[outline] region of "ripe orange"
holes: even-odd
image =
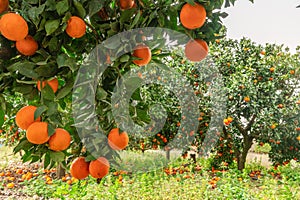
[[[66,33],[71,37],[74,38],[79,38],[85,35],[86,29],[86,25],[83,19],[80,18],[76,16],[71,16],[67,23]]]
[[[74,160],[73,161],[70,168],[70,172],[72,176],[73,177],[80,180],[85,179],[89,174],[89,162],[86,162],[84,157],[79,157]]]
[[[42,82],[42,87],[43,89],[46,85],[47,84],[51,87],[54,93],[56,93],[56,92],[58,89],[58,84],[59,86],[58,80],[57,78],[53,78],[53,79],[45,81]],[[40,92],[41,90],[41,86],[40,81],[37,81],[37,88]]]
[[[24,18],[18,14],[14,13],[7,13],[2,16],[0,22],[0,30],[2,35],[6,38],[13,41],[16,41],[24,39],[28,34],[28,25]]]
[[[300,141],[300,134],[296,139],[299,141]]]
[[[9,6],[9,1],[7,0],[0,0],[0,14],[8,10]]]
[[[16,47],[18,51],[22,54],[26,56],[30,56],[35,54],[35,53],[38,49],[38,44],[32,36],[28,35],[25,38],[16,42]]]
[[[121,150],[125,148],[128,144],[129,140],[128,136],[126,132],[121,132],[123,133],[119,134],[119,128],[113,128],[110,132],[108,136],[108,143],[111,148],[115,150]]]
[[[275,71],[275,67],[272,67],[269,69],[271,73]]]
[[[189,60],[194,62],[198,62],[204,59],[208,54],[209,48],[207,44],[204,40],[198,39],[194,39],[196,40],[191,40],[186,44],[185,49],[185,55]]]
[[[193,29],[200,28],[205,23],[206,19],[206,12],[205,8],[201,5],[197,3],[194,4],[196,5],[192,5],[187,3],[185,4],[184,4],[180,12],[180,20],[183,26],[189,29]]]
[[[230,123],[227,118],[223,120],[223,122],[227,127]]]
[[[244,101],[246,102],[250,102],[250,97],[246,96],[245,98],[244,96]]]
[[[28,141],[34,144],[41,144],[46,143],[49,139],[50,138],[48,134],[48,123],[44,122],[33,122],[28,128],[26,132],[26,137]]]
[[[24,130],[26,130],[32,123],[40,121],[41,119],[40,117],[35,120],[34,119],[34,114],[37,108],[37,107],[30,105],[29,106],[25,106],[18,111],[16,115],[15,121],[18,127]]]
[[[295,74],[295,70],[290,70],[290,74],[293,75]]]
[[[15,187],[15,184],[11,182],[12,183],[8,183],[7,185],[7,189],[8,187],[10,189]]]
[[[120,5],[121,9],[125,10],[128,9],[132,8],[134,4],[134,0],[120,0]]]
[[[68,148],[71,142],[71,137],[69,133],[65,130],[61,128],[57,128],[55,132],[50,138],[48,142],[49,146],[50,149],[54,151],[62,151]]]
[[[136,57],[141,58],[137,60],[133,60],[133,64],[134,63],[139,66],[143,66],[148,64],[151,60],[152,55],[151,52],[150,48],[146,45],[142,44],[136,46],[134,52],[133,51],[133,56]]]
[[[278,104],[277,108],[278,107],[279,108],[283,108],[284,107],[283,104]]]
[[[276,124],[272,124],[270,127],[271,129],[275,129],[276,128]]]
[[[109,161],[104,157],[99,157],[99,158],[90,162],[89,168],[89,172],[92,177],[97,178],[102,178],[108,174],[109,172],[110,164],[109,166]]]
[[[230,124],[233,120],[233,118],[232,117],[228,117],[227,119]]]

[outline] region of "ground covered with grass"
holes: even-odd
[[[300,199],[300,171],[299,164],[289,164],[276,169],[263,167],[256,163],[247,164],[246,168],[243,173],[233,167],[226,171],[210,169],[207,159],[198,159],[196,164],[186,159],[179,159],[162,168],[153,171],[136,173],[129,171],[120,170],[112,172],[98,183],[97,180],[90,177],[85,180],[77,180],[73,178],[68,174],[61,179],[55,179],[56,172],[55,169],[49,170],[43,170],[39,164],[22,164],[12,160],[5,165],[1,164],[0,177],[0,199],[108,199],[198,199],[269,199]]]

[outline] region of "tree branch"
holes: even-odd
[[[245,129],[245,131],[251,130],[250,129],[252,125],[253,125],[255,120],[257,116],[258,115],[254,114],[253,115],[250,121],[247,125]]]

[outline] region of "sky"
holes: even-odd
[[[295,52],[296,46],[300,46],[300,8],[295,8],[300,4],[300,0],[254,0],[254,4],[247,0],[237,0],[234,6],[222,10],[230,15],[222,21],[227,28],[227,38],[240,39],[244,37],[250,38],[251,40],[260,44],[270,43],[283,44],[289,47],[291,52]]]

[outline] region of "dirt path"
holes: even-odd
[[[246,163],[250,164],[251,163],[256,162],[254,163],[259,163],[263,166],[267,168],[270,168],[272,164],[269,160],[269,158],[268,154],[260,154],[252,152],[249,152],[246,159]]]

